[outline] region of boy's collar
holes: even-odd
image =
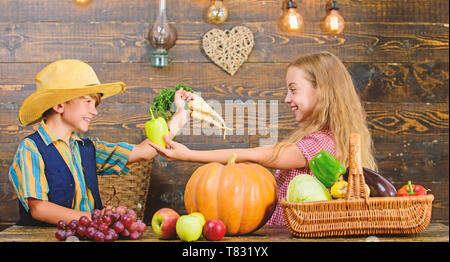
[[[46,145],[47,146],[52,143],[59,140],[63,140],[60,138],[59,138],[53,130],[52,128],[45,124],[44,120],[42,120],[39,125],[38,130],[37,130],[39,134],[43,140]],[[71,140],[84,142],[76,133],[72,133],[71,136]]]

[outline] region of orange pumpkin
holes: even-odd
[[[203,214],[206,220],[215,219],[220,219],[226,225],[227,235],[242,235],[255,231],[264,225],[270,218],[276,206],[277,198],[276,182],[271,172],[261,165],[254,163],[235,163],[236,154],[233,155],[225,166],[223,164],[215,162],[206,164],[201,166],[193,173],[186,186],[184,196],[184,201],[187,213],[198,212]]]

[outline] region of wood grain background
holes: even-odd
[[[340,0],[341,13],[347,22],[344,33],[336,37],[322,33],[319,22],[326,14],[327,0],[296,0],[305,21],[303,32],[290,34],[281,32],[277,26],[283,0],[225,0],[230,15],[226,23],[217,26],[206,22],[204,14],[209,0],[167,0],[169,22],[178,32],[177,43],[170,51],[175,60],[169,68],[157,69],[149,66],[149,54],[154,50],[146,39],[155,19],[159,0],[93,0],[87,7],[76,6],[71,0],[3,0],[0,9],[0,223],[14,223],[18,218],[17,198],[8,180],[8,171],[19,142],[27,135],[33,132],[33,127],[21,127],[17,118],[18,110],[23,100],[35,90],[34,77],[45,65],[58,59],[73,58],[83,60],[91,64],[102,82],[124,81],[128,86],[127,92],[105,100],[99,108],[100,113],[87,135],[96,136],[106,141],[138,143],[144,138],[143,125],[148,120],[147,109],[159,89],[184,83],[201,92],[204,97],[222,102],[229,100],[276,100],[278,104],[278,139],[282,139],[295,129],[295,123],[289,108],[283,104],[285,93],[284,77],[286,64],[299,54],[327,50],[340,57],[351,73],[368,115],[369,126],[373,135],[380,172],[398,188],[410,180],[428,187],[435,196],[432,218],[434,222],[448,223],[449,182],[449,3],[443,0]],[[255,37],[255,46],[248,60],[234,76],[230,76],[211,62],[201,50],[201,36],[212,28],[227,29],[244,24],[251,29]],[[168,162],[157,156],[152,172],[145,219],[148,223],[155,211],[162,207],[172,207],[181,213],[185,212],[183,201],[184,187],[191,174],[201,164],[184,162]],[[202,149],[258,146],[263,137],[260,133],[249,134],[247,127],[243,135],[230,134],[225,141],[221,136],[180,135],[177,139],[190,147]],[[244,114],[245,127],[255,119]]]

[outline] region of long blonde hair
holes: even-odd
[[[317,90],[318,98],[317,104],[310,116],[301,123],[304,128],[300,128],[292,133],[287,139],[275,145],[275,153],[273,159],[275,159],[283,148],[302,139],[306,135],[319,130],[330,130],[334,136],[336,144],[336,158],[348,167],[349,149],[349,137],[350,133],[355,132],[359,133],[361,137],[361,150],[362,166],[377,171],[377,167],[374,156],[373,142],[366,121],[366,114],[359,97],[355,89],[351,76],[346,68],[339,58],[328,52],[320,52],[299,57],[288,65],[288,68],[293,67],[303,70],[306,74],[308,79]]]

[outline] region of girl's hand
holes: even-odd
[[[176,112],[185,110],[185,101],[189,101],[193,100],[194,96],[194,94],[184,90],[181,88],[177,91],[176,92],[174,97],[174,101],[176,108]]]
[[[190,149],[185,146],[170,139],[169,137],[165,136],[164,139],[166,143],[166,148],[164,148],[158,145],[151,142],[149,142],[151,146],[153,146],[158,153],[160,154],[169,161],[183,160],[187,160],[190,153]]]
[[[189,101],[193,100],[193,95],[195,94],[185,91],[181,88],[175,93],[174,102],[176,107],[176,111],[169,122],[168,123],[169,128],[172,139],[187,122],[188,122],[189,118],[189,113],[185,108],[185,101]]]

